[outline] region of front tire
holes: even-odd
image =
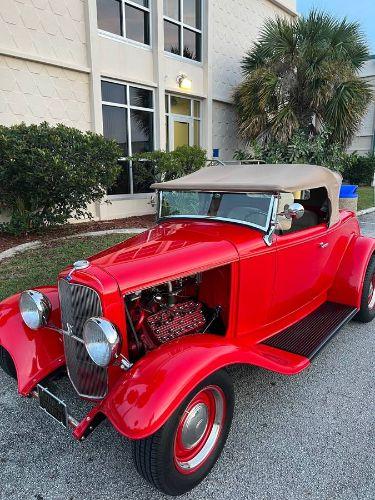
[[[219,457],[227,439],[233,415],[234,403],[234,392],[232,382],[227,372],[222,370],[211,375],[192,391],[164,425],[150,437],[132,442],[133,456],[137,471],[149,482],[163,493],[175,496],[183,494],[195,487],[207,476]]]
[[[361,306],[359,311],[355,317],[359,321],[365,323],[369,322],[373,320],[375,316],[375,255],[373,255],[370,260],[367,268],[363,284],[363,287],[361,299]]]
[[[1,346],[0,347],[0,367],[10,376],[16,380],[17,376],[15,366],[13,361],[9,353]]]

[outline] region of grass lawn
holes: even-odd
[[[87,237],[67,239],[60,241],[18,254],[11,258],[0,262],[0,301],[8,296],[25,289],[32,288],[43,285],[55,284],[58,273],[65,267],[77,260],[85,258],[100,251],[127,239],[132,235],[124,234],[111,234],[105,236]]]
[[[358,190],[359,197],[358,200],[358,210],[361,210],[372,207],[375,205],[374,194],[374,187],[369,187],[365,186],[367,187],[359,187]]]

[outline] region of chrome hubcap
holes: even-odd
[[[225,418],[226,405],[223,391],[217,386],[207,386],[198,393],[190,403],[182,416],[176,431],[174,446],[174,458],[177,469],[184,474],[188,474],[192,473],[204,463],[215,449],[220,436]]]
[[[369,309],[373,309],[375,306],[375,275],[374,275],[370,284],[369,295],[368,301]]]
[[[203,436],[206,430],[208,423],[208,410],[207,406],[203,403],[198,403],[190,410],[186,419],[183,426],[181,436],[183,445],[186,449],[190,449],[194,447],[200,440]]]

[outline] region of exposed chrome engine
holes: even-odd
[[[128,324],[128,329],[132,338],[128,345],[134,357],[144,352],[153,349],[162,344],[182,336],[199,333],[204,333],[220,316],[220,306],[213,308],[208,307],[199,300],[199,288],[201,280],[201,275],[197,274],[186,278],[183,278],[130,294],[126,297],[125,302]]]

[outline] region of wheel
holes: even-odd
[[[211,375],[193,390],[160,430],[146,439],[132,441],[133,456],[136,468],[140,474],[149,482],[164,493],[175,496],[180,495],[190,490],[200,483],[208,474],[218,459],[226,441],[229,432],[233,414],[234,404],[234,394],[232,382],[226,371],[220,371]]]
[[[361,301],[361,305],[360,309],[358,313],[355,317],[358,321],[365,323],[369,322],[373,320],[375,316],[375,255],[373,255],[370,260],[367,268],[364,280]]]
[[[11,357],[9,353],[1,346],[0,347],[0,367],[10,376],[16,379],[17,376],[15,366]]]

